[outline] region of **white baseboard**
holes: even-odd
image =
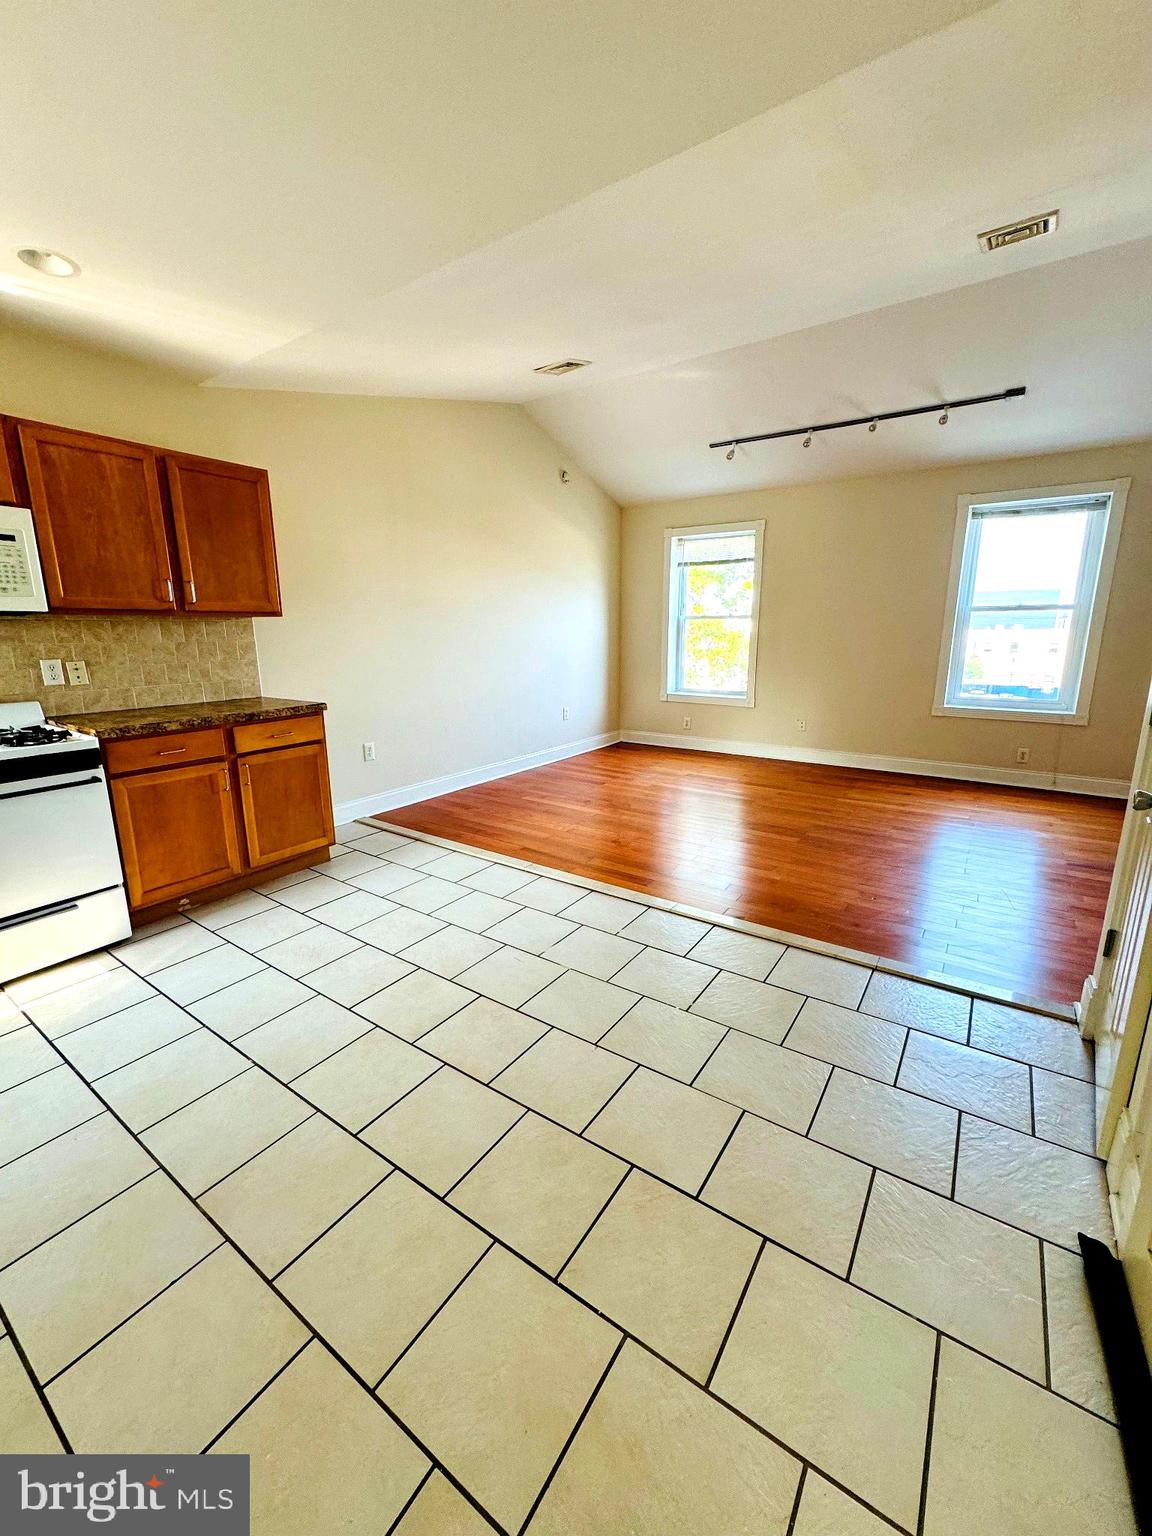
[[[374,815],[403,806],[433,798],[588,752],[620,741],[619,732],[610,732],[456,773],[386,790],[334,806],[336,825],[343,825],[364,816]]]
[[[760,743],[701,738],[624,729],[618,738],[625,742],[816,764],[972,781],[1116,798],[1125,798],[1129,788],[1128,780],[1112,779],[987,766]]]

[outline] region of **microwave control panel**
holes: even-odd
[[[0,507],[0,613],[37,612],[48,611],[31,512],[25,508]]]

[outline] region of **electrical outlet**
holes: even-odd
[[[376,748],[374,742],[365,742],[362,745],[363,761],[368,762],[376,761]]]
[[[1022,765],[1028,764],[1030,760],[1030,748],[1021,746],[1016,749],[1016,763]]]
[[[566,706],[562,710],[562,720],[567,722],[570,718],[570,708]]]
[[[65,678],[62,660],[47,660],[41,659],[40,667],[44,684],[49,686],[64,685]]]
[[[692,720],[691,716],[683,716],[683,730],[691,730],[692,726]]]
[[[807,727],[806,719],[802,718],[797,718],[796,723],[798,730],[802,731],[806,731]]]
[[[70,661],[65,664],[68,683],[72,685],[87,685],[91,681],[86,664],[82,661]]]

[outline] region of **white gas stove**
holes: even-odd
[[[98,738],[47,722],[39,703],[0,704],[0,983],[126,938],[131,933],[121,865]]]

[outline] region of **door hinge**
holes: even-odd
[[[1105,935],[1102,953],[1104,958],[1110,958],[1114,951],[1117,939],[1119,935],[1118,930],[1114,928],[1110,928]]]

